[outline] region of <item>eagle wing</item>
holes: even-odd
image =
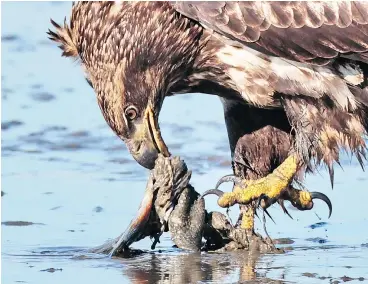
[[[333,178],[333,161],[339,161],[339,148],[343,146],[352,151],[357,157],[361,165],[366,152],[366,146],[363,137],[368,131],[368,89],[367,85],[368,57],[368,1],[340,1],[318,2],[314,1],[292,2],[257,1],[249,2],[223,2],[177,2],[172,4],[178,12],[198,22],[207,29],[212,30],[229,45],[237,46],[242,45],[247,48],[239,50],[254,50],[247,53],[243,53],[232,61],[236,65],[249,61],[248,65],[241,65],[246,72],[241,73],[246,86],[242,91],[242,95],[247,102],[263,107],[262,100],[274,99],[276,93],[281,96],[282,104],[290,124],[295,130],[295,147],[308,163],[309,157],[316,155],[318,163],[322,161],[328,166],[332,182]],[[257,58],[252,55],[260,53]],[[267,93],[269,86],[272,92]],[[235,67],[231,72],[237,72]],[[328,98],[333,101],[332,106]]]
[[[202,24],[205,28],[210,29],[227,38],[241,43],[266,54],[301,62],[322,65],[328,64],[332,60],[340,55],[352,56],[354,53],[354,59],[361,61],[368,62],[368,55],[363,53],[368,51],[368,1],[350,1],[342,2],[334,1],[322,2],[311,1],[285,2],[272,1],[230,2],[185,2],[179,1],[173,4],[178,12]]]

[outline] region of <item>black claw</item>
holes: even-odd
[[[231,225],[233,224],[232,220],[229,214],[230,210],[229,206],[226,210],[226,214],[229,220]]]
[[[258,215],[256,210],[254,211],[255,217],[256,215],[259,220],[260,220],[260,217]]]
[[[284,213],[288,215],[292,220],[293,218],[289,213],[287,209],[285,208],[284,204],[284,200],[280,199],[279,198],[278,202],[281,207],[282,208]]]
[[[232,175],[227,175],[222,177],[217,183],[215,187],[215,189],[219,189],[217,188],[223,183],[228,182],[232,182],[237,185],[241,183],[242,182],[241,178],[240,178],[236,176],[231,174]]]
[[[264,211],[267,215],[273,222],[275,225],[276,223],[272,217],[266,209],[263,209]]]
[[[216,189],[211,189],[209,190],[208,190],[202,194],[200,198],[204,198],[207,195],[213,194],[219,196],[217,197],[221,197],[224,193],[223,191]]]
[[[329,209],[329,217],[328,217],[329,219],[332,213],[332,204],[330,200],[325,194],[318,192],[310,192],[312,200],[315,199],[319,199],[323,201],[328,205]]]
[[[266,204],[268,200],[269,199],[267,195],[265,194],[261,194],[257,200],[256,205],[257,208],[260,207],[260,204],[262,200],[264,200]],[[267,210],[265,209],[267,208],[263,208],[263,210],[272,221],[276,224],[274,220]]]

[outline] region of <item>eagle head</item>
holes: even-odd
[[[73,57],[79,60],[84,70],[88,82],[96,92],[98,104],[107,123],[120,138],[125,142],[130,152],[137,162],[147,168],[152,169],[159,153],[169,157],[169,151],[161,135],[158,121],[158,117],[165,97],[193,71],[195,62],[201,47],[200,40],[202,33],[202,28],[176,12],[169,4],[162,2],[78,2],[73,5],[70,23],[65,22],[63,27],[50,20],[57,30],[48,32],[50,39],[59,43],[64,56]]]

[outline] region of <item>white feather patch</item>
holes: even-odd
[[[343,78],[332,69],[322,66],[316,66],[284,59],[279,57],[266,56],[266,55],[247,47],[240,48],[229,45],[219,50],[217,54],[219,61],[229,66],[226,72],[233,82],[234,87],[242,96],[245,100],[253,104],[263,106],[271,106],[275,104],[273,96],[276,91],[288,95],[303,95],[318,98],[327,95],[340,107],[344,109],[352,108],[356,108],[356,101],[345,82],[360,82],[363,78],[361,72],[355,68],[349,67],[343,67],[339,71],[343,74]]]
[[[111,17],[115,17],[116,16],[120,13],[121,13],[121,9],[122,7],[123,1],[114,1],[114,3],[111,7],[109,12],[109,16]]]
[[[338,70],[347,82],[351,83],[349,84],[357,85],[361,84],[364,80],[364,76],[363,71],[358,67],[360,66],[355,66],[351,64],[348,64],[344,65],[340,65],[338,68]]]

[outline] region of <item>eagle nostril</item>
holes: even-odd
[[[142,143],[144,142],[140,141],[136,147],[135,152],[138,153],[139,153],[139,152],[142,147]]]

